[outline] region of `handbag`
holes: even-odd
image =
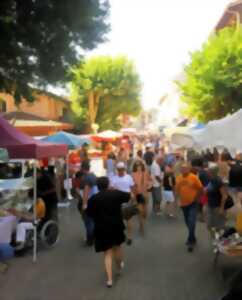
[[[231,196],[229,194],[225,202],[224,206],[224,210],[227,210],[233,207],[234,206],[234,202]]]
[[[131,219],[131,218],[139,213],[139,211],[137,205],[132,203],[127,203],[122,206],[122,214],[124,219],[127,220]]]

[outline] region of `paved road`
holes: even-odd
[[[223,279],[221,270],[214,271],[212,267],[212,252],[209,245],[207,233],[203,224],[199,224],[198,232],[199,240],[199,245],[195,253],[189,254],[184,247],[185,231],[181,217],[176,220],[169,220],[164,216],[158,217],[154,216],[149,218],[147,235],[144,240],[136,233],[134,243],[131,247],[125,247],[126,265],[123,275],[110,291],[104,285],[105,278],[102,269],[102,256],[95,254],[93,250],[82,246],[81,241],[83,233],[83,227],[78,214],[74,208],[62,209],[61,220],[62,238],[58,246],[53,250],[40,252],[37,264],[33,264],[30,256],[13,260],[7,274],[0,276],[0,300],[108,300],[127,300],[131,299],[148,300],[217,300],[223,293],[225,284]],[[221,264],[223,268],[231,264],[222,259]]]

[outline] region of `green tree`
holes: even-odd
[[[234,112],[242,107],[242,27],[237,25],[237,28],[226,28],[211,36],[203,46],[201,51],[194,52],[191,56],[191,63],[185,67],[185,81],[177,83],[182,93],[181,99],[185,104],[184,112],[189,116],[194,117],[202,121],[207,121],[223,117],[229,113]]]
[[[71,71],[73,78],[71,85],[73,104],[73,111],[80,117],[81,121],[86,121],[88,125],[89,129],[96,123],[100,126],[100,129],[117,129],[120,125],[117,118],[123,113],[126,113],[132,115],[138,115],[140,111],[140,97],[141,85],[139,76],[132,61],[124,56],[113,57],[107,56],[100,56],[91,58],[82,63],[77,66],[73,67]]]
[[[16,102],[20,102],[23,95],[28,100],[33,100],[30,86],[39,87],[43,88],[48,84],[52,85],[61,84],[69,80],[67,76],[67,72],[72,65],[80,61],[81,57],[80,53],[87,49],[92,49],[105,40],[105,35],[109,28],[109,26],[106,20],[109,10],[109,0],[6,0],[0,0],[0,34],[1,38],[0,57],[0,91],[8,92],[14,95]]]

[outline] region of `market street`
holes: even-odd
[[[31,256],[12,260],[8,273],[0,275],[0,300],[7,300],[104,300],[112,299],[119,300],[137,299],[144,300],[176,300],[202,300],[219,299],[223,293],[225,286],[223,275],[230,266],[229,272],[234,271],[239,267],[239,263],[222,258],[217,271],[213,270],[213,256],[204,224],[200,223],[198,229],[199,245],[194,253],[187,253],[184,243],[185,228],[180,215],[177,220],[171,220],[164,217],[150,216],[145,240],[136,234],[132,247],[125,246],[126,263],[123,275],[115,282],[114,287],[110,290],[105,287],[105,278],[102,266],[102,256],[94,253],[93,249],[83,247],[81,237],[83,233],[83,226],[73,203],[73,208],[61,209],[61,221],[62,235],[60,243],[52,250],[39,252],[37,264],[33,265]]]

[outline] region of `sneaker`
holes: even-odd
[[[188,245],[188,249],[187,247],[188,252],[191,252],[189,253],[193,252],[194,249],[192,245]]]
[[[120,269],[123,270],[124,268],[124,262],[123,260],[120,264]]]
[[[129,246],[133,245],[132,244],[132,239],[127,239],[126,244]]]
[[[0,262],[0,273],[4,274],[8,269],[8,265],[4,263]]]
[[[87,247],[92,247],[94,243],[93,239],[88,239],[88,241],[87,239],[85,243]]]
[[[107,288],[111,288],[113,285],[112,279],[111,281],[107,281],[106,284]]]
[[[122,261],[118,266],[117,275],[120,276],[121,275],[124,268],[124,262]]]
[[[197,240],[195,240],[192,242],[191,242],[187,240],[185,244],[186,246],[190,246],[190,245],[194,247],[195,246],[197,245]]]

